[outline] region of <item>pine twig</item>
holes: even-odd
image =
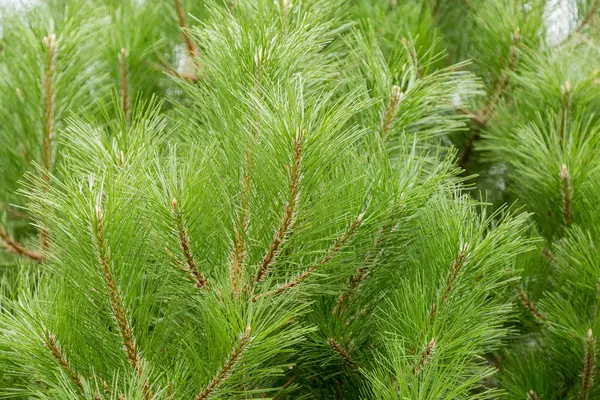
[[[13,216],[14,217],[25,219],[31,219],[32,217],[28,213],[21,211],[20,210],[5,204],[3,208],[5,209],[8,214]]]
[[[571,109],[572,104],[571,87],[569,81],[566,81],[561,87],[562,104],[560,112],[559,123],[558,130],[559,128],[559,144],[562,152],[563,150],[564,140],[567,128],[569,114]]]
[[[253,153],[252,146],[248,145],[244,155],[242,178],[242,184],[239,208],[238,209],[237,222],[234,228],[234,246],[231,258],[230,273],[230,279],[234,294],[237,295],[242,289],[243,272],[243,267],[246,257],[246,245],[245,241],[248,229],[250,214],[250,196],[252,188],[252,178],[250,173],[253,163]],[[263,95],[259,90],[262,79],[262,72],[263,54],[262,47],[259,47],[258,52],[254,57],[255,64],[253,88],[257,93],[260,99]],[[252,123],[252,136],[255,142],[257,142],[260,134],[260,119],[255,119]]]
[[[418,77],[421,78],[424,76],[424,70],[419,65],[419,60],[416,52],[413,43],[407,39],[403,37],[402,39],[402,43],[405,49],[408,53],[415,68],[416,68]]]
[[[384,115],[381,134],[381,138],[385,141],[386,140],[393,121],[399,106],[403,99],[404,95],[399,86],[393,85],[392,90],[388,106]]]
[[[182,211],[178,207],[176,199],[172,199],[172,210],[175,228],[186,263],[182,267],[188,274],[191,280],[199,290],[207,285],[207,281],[204,275],[199,270],[195,260],[191,252],[190,243],[187,227],[186,227]]]
[[[553,253],[551,249],[544,247],[541,251],[541,255],[545,258],[546,258],[548,262],[553,263],[555,262],[555,258]]]
[[[128,53],[126,49],[122,48],[118,56],[119,63],[120,85],[121,100],[123,113],[126,121],[127,125],[129,125],[131,121],[129,90],[128,67],[127,59],[128,57]]]
[[[342,359],[348,364],[353,364],[349,355],[347,351],[343,349],[341,345],[334,339],[328,339],[327,342],[330,347],[338,354],[339,354]]]
[[[28,258],[34,261],[39,262],[43,261],[44,257],[40,252],[31,250],[22,245],[11,238],[1,225],[0,228],[0,244],[3,244],[8,251],[14,254]]]
[[[122,341],[123,348],[130,364],[138,376],[143,376],[142,362],[140,356],[138,355],[134,336],[133,336],[130,324],[127,318],[119,290],[115,281],[112,275],[110,261],[110,248],[105,241],[104,234],[104,225],[102,208],[98,206],[96,209],[96,215],[95,238],[99,262],[108,292],[112,313],[118,326]],[[144,381],[144,393],[146,399],[151,399],[153,396],[147,381]]]
[[[298,378],[294,375],[287,381],[283,384],[277,393],[273,396],[272,400],[276,400],[282,393],[288,387]]]
[[[47,50],[47,64],[43,78],[44,106],[43,148],[41,164],[42,170],[42,177],[47,183],[49,180],[49,173],[51,169],[52,143],[54,132],[54,83],[55,79],[57,43],[55,33],[48,36],[44,37],[43,42]]]
[[[413,365],[412,372],[413,376],[419,375],[423,369],[430,361],[435,350],[436,344],[435,340],[432,338],[423,352],[419,361],[419,362]]]
[[[431,14],[433,17],[437,17],[438,15],[439,9],[441,4],[441,0],[434,0],[434,2],[431,8]]]
[[[487,120],[485,119],[480,115],[478,110],[476,110],[472,112],[463,108],[460,107],[455,109],[460,113],[469,117],[472,121],[476,122],[479,126],[483,128],[487,127]]]
[[[190,37],[188,30],[188,26],[186,20],[185,11],[182,4],[182,0],[175,0],[175,6],[177,14],[179,26],[182,32],[183,38],[189,54],[190,58],[196,63],[198,62],[198,58],[199,54],[197,47]]]
[[[488,96],[481,109],[471,113],[467,112],[471,117],[481,128],[487,127],[491,118],[492,118],[500,101],[509,87],[510,83],[510,72],[516,71],[519,44],[521,41],[521,33],[518,26],[512,35],[512,43],[510,48],[507,66],[507,71],[497,83],[493,95]],[[476,143],[481,137],[481,133],[477,131],[469,137],[467,143],[459,156],[459,165],[465,170]]]
[[[68,360],[66,356],[58,344],[55,335],[51,333],[44,327],[44,337],[43,335],[44,346],[46,347],[62,369],[71,379],[80,391],[83,392],[84,390],[83,386],[79,377],[76,372],[72,369]]]
[[[247,349],[252,339],[251,334],[251,326],[248,326],[245,332],[239,341],[239,343],[235,346],[225,363],[208,384],[196,398],[196,400],[207,400],[218,386],[220,384],[224,382],[230,375],[233,370],[239,362],[241,357]]]
[[[521,288],[517,288],[517,295],[519,299],[522,304],[534,317],[543,321],[546,321],[547,319],[545,316],[538,311],[534,303],[530,300],[528,296]]]
[[[457,259],[453,262],[450,274],[448,277],[443,299],[442,304],[446,302],[450,295],[450,294],[454,287],[458,278],[464,263],[467,254],[467,250],[468,246],[464,245],[459,252]]]
[[[365,257],[364,262],[364,266],[357,268],[349,284],[347,289],[339,298],[333,310],[334,315],[340,316],[346,301],[352,296],[353,291],[357,289],[363,280],[369,275],[371,267],[376,260],[382,244],[384,241],[383,235],[390,231],[390,225],[386,225],[381,230],[380,235],[375,238],[373,242],[372,249]]]
[[[262,282],[268,274],[270,267],[281,251],[281,246],[288,236],[295,221],[299,197],[299,185],[301,176],[302,148],[302,139],[300,135],[300,131],[297,131],[294,143],[294,155],[288,168],[289,182],[289,200],[285,207],[282,223],[277,231],[273,240],[259,267],[255,277],[253,276],[252,281]]]
[[[56,62],[57,44],[56,34],[52,34],[43,38],[43,42],[47,50],[47,65],[43,77],[44,113],[43,140],[43,146],[41,164],[42,178],[44,182],[44,190],[49,191],[50,173],[52,169],[52,142],[54,138],[54,102]],[[41,248],[44,249],[48,246],[49,237],[49,233],[45,228],[41,228],[39,234]]]
[[[282,293],[296,286],[309,277],[321,267],[331,261],[340,251],[344,245],[354,234],[363,221],[364,213],[361,213],[357,218],[338,239],[334,246],[331,247],[325,255],[317,264],[313,265],[305,270],[299,275],[292,279],[278,286],[272,290],[252,297],[252,301],[255,302],[260,298],[274,295]]]
[[[596,346],[596,341],[593,335],[592,329],[590,328],[587,333],[587,337],[585,339],[585,344],[584,367],[582,375],[582,400],[589,400],[589,395],[593,382],[595,375]]]
[[[485,103],[481,112],[481,115],[488,120],[493,114],[499,102],[503,97],[510,84],[510,72],[516,71],[516,67],[518,58],[518,48],[521,41],[521,32],[519,27],[517,27],[512,35],[512,43],[510,48],[507,66],[507,71],[498,82],[496,86],[494,95],[488,98]]]
[[[249,221],[249,200],[252,183],[249,171],[252,160],[251,152],[249,149],[246,153],[244,163],[240,201],[237,218],[237,223],[234,228],[234,244],[231,258],[230,273],[230,279],[234,293],[239,293],[242,288],[243,267],[246,257],[246,250],[245,235],[246,237]]]
[[[593,0],[583,20],[573,32],[575,34],[580,33],[587,24],[591,21],[600,5],[600,0]]]
[[[182,79],[187,81],[194,82],[198,81],[198,76],[194,74],[181,72],[178,71],[174,68],[158,53],[155,54],[157,58],[162,67],[156,66],[156,68],[163,71],[169,75],[178,78]]]
[[[450,272],[447,278],[447,280],[443,294],[443,299],[439,308],[440,308],[445,304],[449,297],[458,279],[466,258],[467,254],[468,246],[465,244],[459,251],[457,258],[453,261]],[[438,306],[435,302],[430,313],[430,320],[433,321],[438,311]]]
[[[572,209],[571,205],[572,201],[572,184],[569,172],[565,164],[563,164],[561,168],[561,177],[562,185],[561,187],[563,203],[563,209],[567,226],[572,224]]]

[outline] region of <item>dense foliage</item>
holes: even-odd
[[[48,0],[2,13],[0,71],[0,398],[81,399],[527,399],[600,398],[600,382],[597,378],[600,293],[600,134],[600,1],[492,0],[235,0],[198,2],[179,0]],[[565,34],[556,31],[557,14],[565,19]]]

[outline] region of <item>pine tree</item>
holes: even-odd
[[[0,398],[97,399],[374,399],[597,398],[600,390],[596,377],[599,293],[597,242],[600,161],[596,139],[600,138],[598,54],[600,1],[578,0],[570,12],[573,21],[566,36],[558,38],[551,28],[557,4],[551,1],[429,0],[234,0],[198,2],[179,0],[48,0],[2,14],[0,145]]]

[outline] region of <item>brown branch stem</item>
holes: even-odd
[[[383,119],[381,134],[381,139],[386,140],[393,121],[399,106],[399,105],[403,99],[403,94],[399,86],[393,85],[390,99],[385,113]]]
[[[466,258],[468,246],[465,245],[460,248],[457,258],[453,262],[449,273],[447,279],[442,298],[441,304],[434,303],[432,310],[430,314],[430,321],[434,322],[433,321],[441,308],[447,301],[458,279]]]
[[[230,375],[232,371],[239,362],[243,354],[248,347],[252,339],[251,334],[251,326],[248,326],[244,334],[240,339],[238,344],[234,347],[226,362],[211,380],[207,386],[196,398],[196,400],[207,400],[218,386],[220,384],[226,380]]]
[[[470,116],[472,120],[478,124],[480,128],[486,128],[489,124],[489,120],[493,118],[497,107],[510,85],[510,73],[515,71],[517,65],[519,44],[521,41],[521,35],[520,28],[517,27],[511,37],[512,42],[509,53],[506,69],[506,73],[497,81],[493,93],[488,96],[481,109],[470,112],[460,109],[459,112]],[[476,143],[481,137],[480,131],[477,131],[473,134],[471,134],[464,149],[461,152],[459,158],[459,165],[465,170]]]
[[[596,341],[593,335],[592,329],[590,328],[587,333],[587,337],[585,339],[585,345],[584,366],[582,376],[582,400],[588,400],[589,398],[590,391],[592,387],[595,374],[596,346]]]
[[[248,149],[245,155],[239,208],[237,214],[237,222],[234,228],[234,244],[231,258],[230,273],[230,277],[233,290],[236,294],[240,292],[242,288],[243,271],[243,267],[246,257],[246,246],[245,239],[247,232],[249,221],[249,201],[251,188],[252,184],[251,180],[250,171],[252,160],[251,150]]]
[[[52,34],[43,38],[43,42],[47,50],[47,64],[44,72],[42,81],[44,101],[44,118],[42,147],[41,170],[42,178],[44,182],[44,190],[49,191],[50,174],[52,169],[52,144],[54,137],[54,100],[56,63],[57,43],[56,35]],[[45,249],[48,245],[49,237],[49,233],[46,228],[41,228],[39,232],[39,236],[42,249]]]
[[[73,370],[66,356],[57,342],[55,335],[49,332],[44,327],[44,335],[43,337],[44,345],[49,351],[53,357],[57,362],[61,368],[71,379],[78,389],[83,393],[84,389],[80,379],[76,372]]]
[[[320,260],[317,264],[311,266],[294,278],[278,286],[274,289],[270,291],[257,295],[252,298],[252,302],[256,302],[260,298],[274,295],[282,293],[296,286],[309,277],[321,267],[331,261],[340,251],[346,242],[353,236],[363,220],[364,214],[361,213],[357,218],[338,239],[336,242]]]
[[[190,242],[187,228],[185,224],[183,212],[179,208],[176,199],[172,199],[172,213],[175,227],[179,241],[185,260],[185,265],[181,265],[186,273],[187,272],[190,279],[196,287],[201,289],[207,285],[207,281],[204,275],[199,270],[191,250]]]
[[[350,364],[354,364],[351,360],[348,352],[342,348],[342,347],[336,340],[332,339],[328,339],[327,342],[330,347],[337,353],[338,353],[343,360],[347,363]]]
[[[583,28],[591,21],[600,5],[600,0],[593,0],[587,12],[582,21],[574,31],[573,33],[580,33]]]
[[[110,248],[108,244],[105,240],[104,231],[104,217],[102,208],[98,206],[96,209],[96,222],[94,230],[97,254],[102,273],[106,286],[113,316],[118,326],[122,344],[128,360],[133,369],[138,376],[143,376],[142,361],[138,354],[135,341],[128,318],[126,314],[118,287],[112,275],[110,256]],[[144,384],[144,390],[146,399],[150,399],[153,397],[148,384],[146,380]]]
[[[185,11],[182,4],[182,0],[175,0],[175,6],[177,14],[179,26],[181,30],[184,41],[188,51],[189,56],[196,64],[198,61],[198,57],[199,53],[197,47],[190,37],[188,30],[188,24],[187,26]]]
[[[418,363],[413,366],[412,371],[413,376],[419,375],[422,370],[428,363],[430,361],[436,346],[435,340],[432,338],[423,352],[420,359]]]
[[[11,238],[1,225],[0,228],[0,244],[3,244],[8,251],[16,255],[26,257],[34,261],[39,262],[43,261],[44,257],[40,252],[31,250],[22,245]]]
[[[122,108],[126,123],[129,125],[131,121],[130,109],[128,69],[128,62],[127,64],[128,53],[126,49],[122,48],[118,56],[119,64],[120,86]]]
[[[567,226],[572,224],[572,210],[571,206],[572,198],[572,184],[569,172],[565,164],[563,164],[561,168],[561,179],[562,183],[561,188],[563,203],[563,209]]]
[[[57,42],[55,33],[43,38],[43,42],[47,50],[47,63],[43,78],[44,110],[43,143],[43,147],[41,163],[42,171],[42,177],[47,183],[49,180],[49,174],[51,169],[52,143],[54,132],[54,91],[55,69]]]
[[[302,139],[300,135],[300,131],[297,131],[294,143],[294,155],[288,168],[289,182],[289,199],[285,207],[283,219],[258,269],[256,275],[252,277],[252,281],[262,282],[268,274],[270,266],[272,265],[281,251],[281,246],[288,236],[295,221],[299,196],[299,186],[301,174],[302,150]]]
[[[517,288],[517,295],[519,299],[522,304],[534,317],[543,321],[546,321],[547,319],[545,316],[538,311],[536,306],[529,298],[525,291],[524,292],[521,288]]]

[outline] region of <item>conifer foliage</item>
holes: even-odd
[[[181,0],[45,0],[23,8],[2,10],[0,77],[0,398],[81,399],[554,399],[598,399],[600,260],[599,252],[600,148],[599,1],[572,1],[566,35],[557,38],[552,22],[560,2],[512,0],[237,0],[197,2]]]

